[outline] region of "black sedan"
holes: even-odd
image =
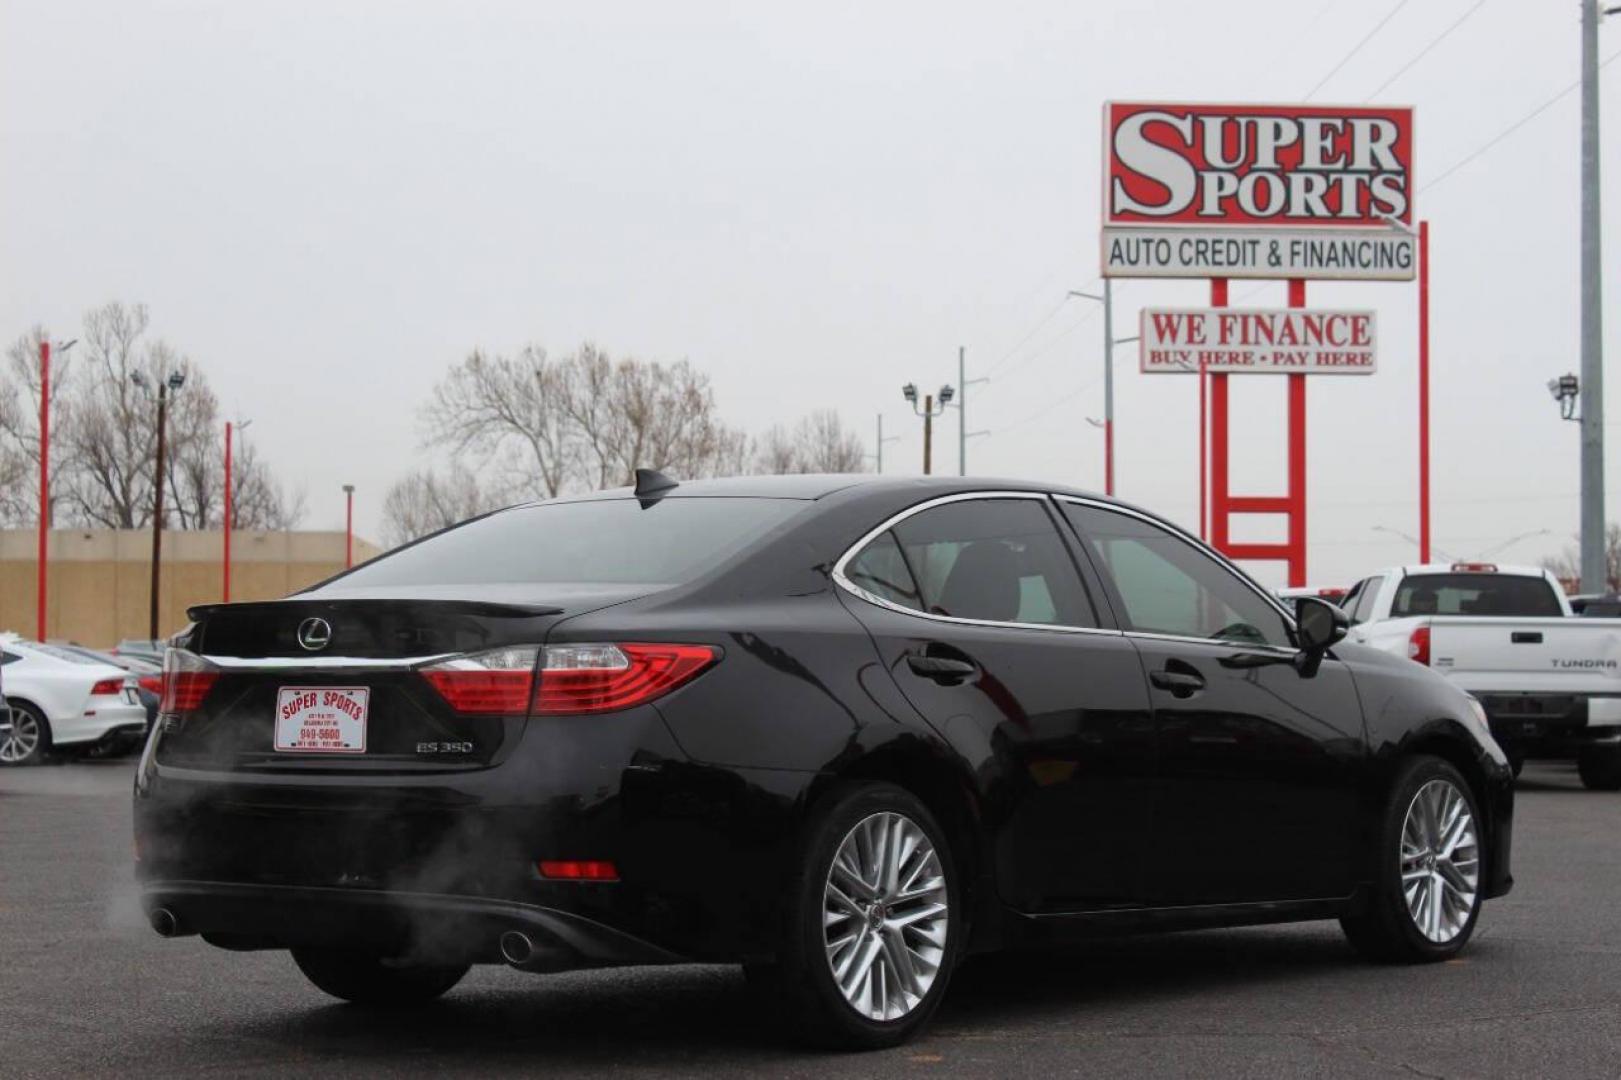
[[[283,601],[201,607],[169,656],[160,720],[141,760],[135,797],[138,871],[153,927],[232,949],[285,949],[321,990],[370,1006],[421,1002],[448,991],[474,963],[501,962],[530,971],[691,961],[741,963],[795,1027],[827,1044],[866,1047],[897,1043],[928,1020],[963,955],[1101,934],[1333,918],[1369,957],[1420,962],[1453,956],[1469,939],[1484,901],[1510,890],[1511,773],[1475,702],[1424,666],[1342,642],[1344,614],[1312,597],[1290,609],[1176,525],[1111,499],[1019,483],[848,477],[785,477],[682,483],[644,472],[635,488],[505,509],[438,533]]]

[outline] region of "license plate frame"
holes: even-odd
[[[361,686],[283,686],[278,688],[272,749],[277,753],[363,755],[366,751],[368,733],[370,688]]]

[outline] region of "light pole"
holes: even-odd
[[[1102,303],[1104,315],[1104,359],[1105,404],[1103,424],[1105,447],[1105,494],[1113,496],[1114,492],[1114,408],[1113,349],[1119,345],[1139,340],[1137,335],[1115,340],[1112,330],[1112,279],[1105,278],[1102,295],[1076,290],[1069,290],[1065,299],[1080,298],[1093,300]]]
[[[907,383],[902,388],[903,396],[912,406],[916,414],[924,419],[923,475],[930,475],[932,470],[932,424],[934,417],[942,415],[954,396],[954,388],[949,384],[942,385],[938,392],[940,405],[936,408],[934,395],[926,395],[921,410],[918,406],[917,389],[915,383]]]
[[[1601,210],[1597,36],[1600,14],[1599,0],[1582,0],[1581,64],[1580,343],[1581,448],[1580,571],[1583,589],[1600,592],[1608,588],[1604,494],[1604,435],[1602,349]],[[1621,10],[1621,5],[1603,8],[1604,16]]]
[[[959,476],[966,476],[966,443],[969,438],[990,434],[985,430],[971,432],[967,430],[966,419],[966,389],[969,385],[989,383],[989,377],[967,379],[965,372],[965,348],[959,345],[957,396],[956,404],[952,406],[949,396],[942,396],[943,407],[949,406],[957,408],[959,413]]]
[[[165,470],[167,397],[169,392],[178,393],[185,383],[186,375],[180,371],[174,371],[158,382],[157,391],[158,411],[154,493],[152,557],[149,604],[149,639],[158,641],[161,544],[164,517],[163,502],[163,487]],[[149,389],[144,373],[137,371],[132,374],[132,381],[143,390]]]
[[[899,436],[884,436],[883,431],[883,413],[877,414],[875,454],[875,472],[881,474],[883,470],[883,447],[886,442],[899,441]]]
[[[355,487],[351,484],[343,484],[342,488],[346,497],[346,558],[345,565],[347,569],[353,567],[353,498]]]
[[[40,392],[39,448],[40,472],[40,498],[37,563],[37,640],[42,642],[46,640],[47,605],[48,534],[51,522],[49,486],[49,424],[51,344],[47,339],[39,343],[41,371]],[[57,348],[59,354],[64,354],[72,348],[77,339],[72,339]]]

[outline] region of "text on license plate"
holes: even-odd
[[[320,753],[364,753],[366,748],[366,731],[369,702],[369,687],[281,687],[278,692],[274,749],[279,752]]]

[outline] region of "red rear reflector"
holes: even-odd
[[[579,861],[575,860],[559,861],[543,860],[538,863],[539,872],[543,878],[558,880],[589,881],[615,881],[619,879],[615,865],[610,861]]]
[[[186,713],[198,708],[218,678],[218,671],[166,671],[163,676],[163,687],[160,711],[170,714]]]
[[[1431,630],[1427,624],[1416,628],[1410,636],[1408,644],[1408,658],[1425,665],[1430,665],[1431,645]]]
[[[534,713],[541,715],[569,715],[623,710],[654,700],[697,676],[718,659],[718,651],[711,646],[661,643],[640,643],[609,646],[587,645],[548,646],[534,702]],[[613,656],[615,649],[624,659]]]
[[[458,713],[508,715],[523,714],[527,708],[533,684],[533,675],[531,670],[473,670],[427,669],[420,673]]]
[[[124,685],[124,677],[100,680],[91,687],[91,696],[115,696],[120,694]]]

